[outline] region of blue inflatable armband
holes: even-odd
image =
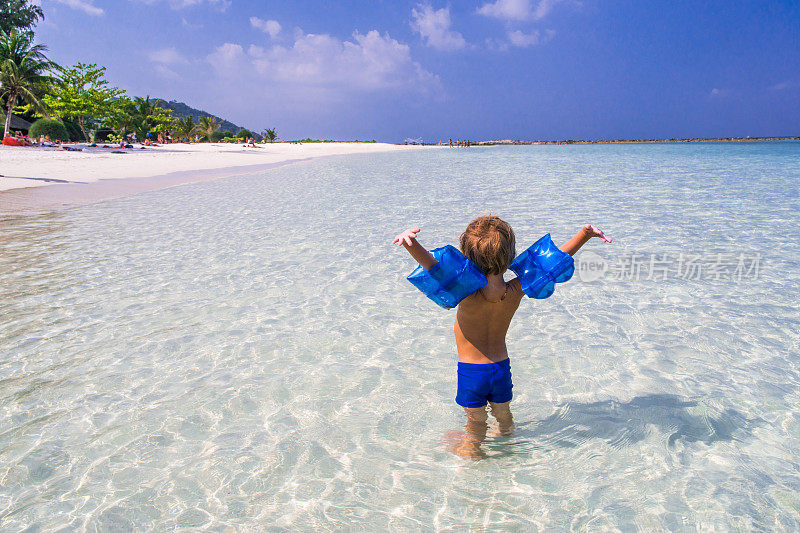
[[[450,244],[430,251],[438,262],[427,271],[421,266],[417,267],[407,279],[424,294],[443,308],[448,309],[455,307],[463,299],[477,290],[487,285],[488,281],[480,269],[465,256]]]
[[[555,283],[560,283],[568,281],[574,273],[574,258],[556,247],[551,238],[550,234],[546,234],[524,252],[517,256],[509,267],[519,278],[523,292],[531,298],[542,299],[549,297],[555,291]]]

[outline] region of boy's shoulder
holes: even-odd
[[[518,277],[514,277],[513,279],[508,282],[508,295],[516,302],[516,306],[518,306],[525,295],[521,287],[521,282]]]
[[[470,311],[481,312],[487,309],[500,308],[512,308],[516,310],[525,295],[521,288],[521,284],[519,278],[515,278],[507,282],[507,289],[505,295],[498,300],[490,301],[482,291],[479,289],[460,302],[466,306],[459,305],[459,308],[463,308]]]

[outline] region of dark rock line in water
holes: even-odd
[[[581,144],[645,144],[668,143],[693,143],[716,142],[737,142],[760,141],[800,141],[800,136],[788,136],[786,137],[734,137],[712,138],[680,138],[658,139],[626,139],[604,140],[538,140],[534,141],[524,140],[507,140],[469,141],[470,146],[491,146],[522,145],[558,145]],[[442,146],[438,143],[432,143],[422,142],[414,144],[437,146]],[[447,146],[446,142],[443,146]]]

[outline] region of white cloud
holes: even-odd
[[[519,30],[518,30],[508,32],[508,38],[510,43],[514,46],[521,47],[525,47],[530,46],[539,42],[539,32],[535,31],[531,34],[526,34]]]
[[[477,11],[481,15],[509,20],[528,20],[531,11],[530,0],[498,0],[492,3],[487,3],[480,7]]]
[[[171,8],[176,10],[199,5],[204,3],[221,11],[226,11],[231,4],[233,0],[137,0],[148,4],[161,3],[165,3],[169,4]]]
[[[781,91],[789,89],[792,89],[800,87],[800,82],[789,81],[785,81],[774,85],[770,88],[774,91]]]
[[[251,17],[250,22],[253,27],[258,29],[270,35],[271,38],[275,38],[279,34],[281,30],[281,25],[277,21],[273,20],[263,20],[257,17]]]
[[[534,20],[540,20],[546,16],[551,12],[553,8],[560,0],[540,0],[536,7],[532,12],[532,16]]]
[[[175,67],[189,64],[189,61],[173,47],[151,51],[148,55],[149,60],[154,63],[154,70],[160,75],[166,78],[175,79],[180,77],[172,67]]]
[[[95,16],[104,15],[104,10],[94,5],[93,4],[93,0],[56,0],[60,3],[68,6],[74,9],[81,10],[90,15]]]
[[[486,3],[477,9],[477,13],[485,16],[497,18],[507,21],[515,21],[540,20],[549,14],[553,8],[560,0],[539,0],[534,7],[530,0],[497,0],[494,2]]]
[[[354,32],[352,41],[343,41],[326,34],[306,34],[299,32],[291,46],[278,46],[264,47],[252,45],[246,51],[240,44],[225,43],[207,57],[208,62],[221,74],[232,80],[244,78],[257,84],[270,83],[272,90],[276,85],[285,88],[308,88],[342,96],[348,93],[363,91],[371,92],[394,88],[424,91],[439,90],[439,79],[412,60],[409,47],[391,38],[388,34],[382,35],[376,29],[364,34]]]
[[[553,30],[550,29],[543,31],[536,30],[528,33],[518,30],[510,30],[506,32],[506,39],[501,39],[489,38],[485,40],[487,48],[496,51],[507,51],[513,47],[520,48],[525,48],[544,44],[550,41],[557,33]]]
[[[229,43],[225,43],[217,48],[207,58],[210,64],[216,69],[220,71],[225,71],[236,67],[237,64],[246,59],[242,46],[237,44]]]
[[[527,34],[519,30],[516,30],[507,32],[508,41],[512,46],[521,47],[527,47],[542,44],[550,40],[555,35],[555,31],[551,30],[548,30],[543,33],[537,30],[529,34]]]
[[[451,24],[449,8],[443,8],[435,11],[430,4],[423,5],[421,4],[412,10],[412,18],[411,27],[416,32],[426,41],[426,44],[440,50],[456,50],[466,47],[466,42],[461,34],[450,29]]]
[[[156,73],[165,78],[170,79],[180,79],[180,75],[173,70],[167,66],[163,64],[156,64],[153,68]]]
[[[153,51],[148,54],[149,59],[153,62],[166,65],[174,65],[187,64],[188,60],[173,47]]]
[[[197,24],[189,22],[185,17],[182,17],[182,26],[183,26],[190,29],[199,29],[203,27],[203,25],[201,24]]]

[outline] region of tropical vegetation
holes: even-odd
[[[278,137],[275,129],[273,128],[271,129],[265,129],[262,133],[262,137],[266,140],[271,143],[275,141]]]
[[[0,32],[9,33],[15,29],[23,33],[28,33],[32,34],[33,27],[39,19],[44,19],[44,15],[41,6],[28,2],[28,0],[0,0]]]
[[[40,44],[34,45],[32,41],[32,34],[13,29],[8,33],[4,32],[0,33],[0,95],[4,100],[5,115],[4,135],[8,135],[12,113],[18,105],[27,105],[38,111],[44,108],[40,98],[52,83],[53,79],[49,73],[57,66],[45,57],[46,47]]]
[[[234,125],[215,116],[183,115],[186,109],[192,109],[184,104],[145,97],[129,97],[124,90],[114,86],[105,78],[107,68],[94,64],[78,63],[68,67],[59,66],[46,57],[47,46],[33,42],[33,29],[37,21],[45,19],[42,9],[35,0],[0,0],[0,105],[4,113],[4,136],[10,135],[12,113],[33,120],[41,117],[39,129],[32,129],[29,133],[42,131],[53,140],[65,138],[88,141],[96,138],[123,139],[133,133],[140,141],[151,135],[168,132],[173,140],[192,140],[237,142],[243,140],[262,137],[243,128],[237,132],[219,131],[224,123],[227,130]],[[273,143],[277,137],[274,128],[265,130],[263,137]],[[181,116],[174,116],[168,106],[179,109]],[[60,123],[60,128],[53,123]]]
[[[199,123],[197,127],[197,131],[204,137],[211,140],[214,133],[218,130],[220,126],[219,121],[216,117],[207,117],[203,116],[205,117],[201,117]]]
[[[55,119],[42,118],[35,121],[31,126],[29,130],[29,135],[32,137],[37,137],[46,136],[53,140],[68,141],[70,138],[68,131],[62,122]]]
[[[98,67],[94,64],[85,64],[79,63],[72,67],[57,67],[59,75],[51,86],[49,94],[45,95],[42,100],[47,109],[60,117],[77,121],[86,141],[90,140],[86,129],[88,121],[95,121],[99,123],[111,117],[122,102],[119,97],[124,94],[123,90],[109,85],[108,81],[104,79],[105,67]]]

